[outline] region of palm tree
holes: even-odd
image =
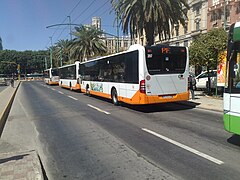
[[[154,44],[154,39],[156,35],[159,35],[160,40],[166,39],[170,38],[174,25],[180,24],[185,25],[185,21],[187,18],[187,11],[189,7],[186,0],[111,0],[113,8],[117,13],[123,28],[123,33],[128,33],[129,29],[131,34],[132,38],[137,37],[138,35],[142,36],[144,31],[146,35],[147,45],[151,45]]]
[[[61,39],[60,41],[59,39],[57,43],[55,43],[58,56],[58,60],[59,58],[61,62],[60,65],[61,66],[65,64],[69,64],[70,62],[70,57],[69,48],[70,42],[67,38],[66,40]]]
[[[100,31],[94,27],[91,27],[81,26],[79,27],[75,27],[76,32],[73,32],[73,35],[77,38],[74,38],[70,44],[69,49],[70,47],[70,55],[73,59],[83,61],[87,60],[89,57],[93,57],[99,55],[101,55],[107,52],[107,49],[105,44],[101,38],[102,32],[103,31]]]

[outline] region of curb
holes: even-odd
[[[10,111],[14,98],[18,89],[18,86],[19,88],[21,82],[19,80],[18,84],[12,94],[11,96],[10,94],[10,98],[7,102],[7,105],[4,107],[2,113],[1,111],[0,120],[0,139],[6,122],[8,117],[8,115]],[[8,91],[6,90],[12,87],[7,87],[9,88],[7,88],[2,92]]]
[[[14,151],[11,152],[7,151],[0,153],[0,180],[14,180],[27,179],[44,180],[44,170],[42,166],[41,160],[38,154],[35,150],[19,151],[18,150],[14,148]],[[0,105],[0,142],[4,142],[5,141],[1,141],[1,136],[8,118],[15,96],[19,87],[21,83],[21,81],[16,82],[18,83],[14,89],[10,86],[5,89],[1,93],[0,95],[3,97]],[[11,146],[11,144],[8,145]]]

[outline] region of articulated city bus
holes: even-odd
[[[127,51],[104,57],[96,58],[96,59],[81,63],[79,70],[81,87],[81,91],[90,94],[106,98],[111,99],[116,106],[120,101],[125,103],[138,105],[182,101],[189,99],[188,85],[189,65],[189,58],[188,49],[185,47],[181,47],[162,45],[150,46],[144,47],[140,45],[132,45]]]
[[[239,22],[232,24],[230,27],[228,38],[227,58],[226,81],[224,95],[224,126],[226,130],[232,133],[240,135],[240,22]]]
[[[60,79],[59,82],[59,86],[72,90],[76,90],[79,91],[81,90],[79,82],[79,66],[80,62],[78,61],[77,61],[73,64],[67,65],[60,67],[59,68],[59,75]]]
[[[49,85],[58,85],[59,83],[59,78],[58,69],[56,68],[52,68],[44,70],[44,82]]]

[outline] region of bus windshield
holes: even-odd
[[[167,74],[184,73],[186,68],[186,63],[187,59],[186,48],[184,47],[179,47],[159,46],[152,46],[150,47],[146,47],[146,61],[149,74],[153,75],[156,74]]]
[[[59,74],[58,69],[52,69],[51,74],[52,72],[52,76],[58,76]]]
[[[236,42],[233,49],[232,48],[232,53],[230,57],[230,61],[229,66],[230,66],[229,71],[229,78],[230,82],[228,82],[228,84],[233,91],[236,88],[240,90],[240,42]]]

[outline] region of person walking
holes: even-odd
[[[11,87],[14,87],[14,79],[12,77],[10,81]]]
[[[191,95],[191,99],[194,100],[195,98],[194,89],[193,85],[193,81],[192,78],[189,78],[189,88]]]

